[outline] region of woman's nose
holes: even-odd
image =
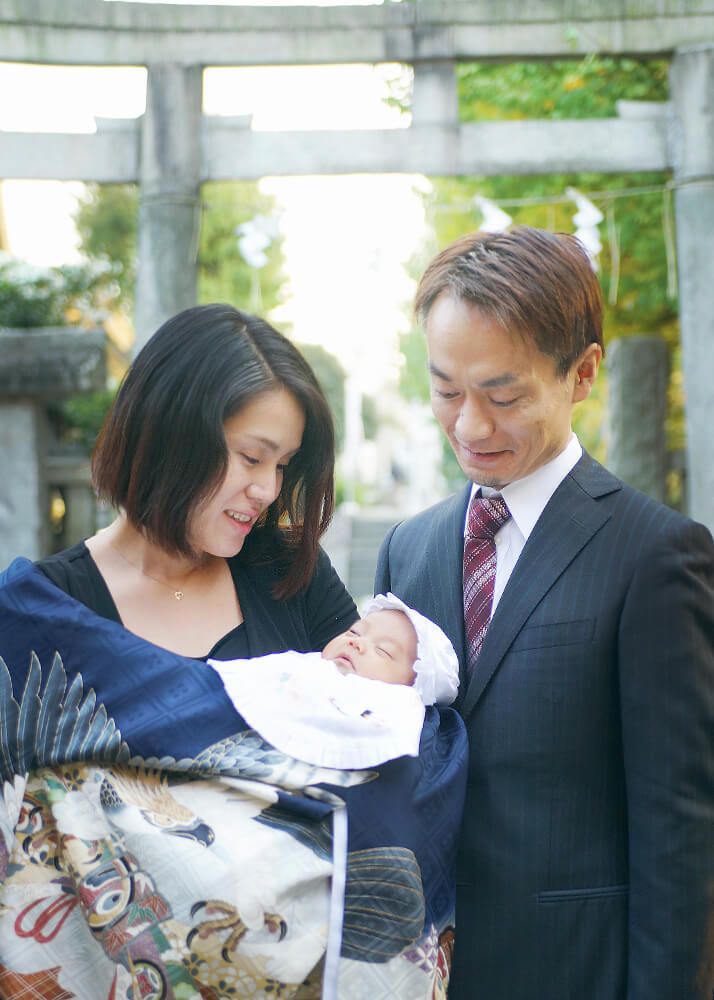
[[[275,500],[279,492],[280,487],[276,470],[262,470],[253,474],[253,480],[245,492],[253,499],[257,499],[260,502],[270,504]]]

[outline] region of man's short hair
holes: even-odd
[[[535,342],[542,353],[553,358],[559,375],[564,376],[590,344],[596,343],[603,347],[602,326],[602,297],[599,283],[585,248],[574,235],[555,233],[519,225],[508,232],[476,232],[465,235],[448,246],[431,261],[419,282],[414,307],[418,318],[425,323],[436,299],[444,292],[468,303],[509,331]]]

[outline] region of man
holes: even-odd
[[[573,407],[589,395],[603,354],[601,295],[587,255],[575,237],[520,227],[508,233],[477,233],[459,239],[434,259],[419,283],[415,308],[426,328],[434,412],[469,482],[465,491],[393,528],[381,547],[374,589],[393,592],[442,626],[461,655],[462,685],[459,706],[470,736],[469,781],[457,871],[456,946],[449,1000],[712,1000],[714,988],[714,546],[708,530],[625,485],[584,453],[570,426]]]

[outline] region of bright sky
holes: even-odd
[[[289,321],[297,340],[321,343],[339,356],[345,368],[353,372],[363,390],[373,392],[395,371],[397,332],[407,328],[409,303],[414,289],[402,266],[424,238],[423,203],[416,192],[427,184],[423,177],[373,175],[340,177],[266,178],[261,185],[278,201],[291,295],[274,322]],[[382,101],[387,92],[387,78],[400,72],[399,67],[342,66],[335,67],[207,69],[204,79],[204,110],[209,114],[252,115],[253,128],[263,130],[294,128],[403,128],[408,122]],[[0,103],[0,130],[94,132],[96,117],[136,117],[144,111],[146,71],[139,68],[64,68],[0,64],[0,93],[13,94],[13,100]],[[71,215],[82,184],[9,180],[3,183],[4,209],[12,253],[38,264],[54,264],[77,258],[77,239]]]

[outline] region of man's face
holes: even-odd
[[[366,678],[396,684],[411,685],[415,677],[413,667],[417,657],[417,639],[415,629],[405,614],[398,610],[385,609],[373,612],[353,624],[350,629],[331,640],[322,651],[323,658],[332,660],[341,672],[346,674],[353,673]]]
[[[572,405],[589,394],[601,355],[599,345],[592,344],[564,378],[557,374],[555,361],[538,350],[536,344],[506,330],[470,304],[443,292],[434,302],[426,321],[433,412],[448,438],[465,475],[474,482],[497,489],[527,476],[562,451],[570,438]]]

